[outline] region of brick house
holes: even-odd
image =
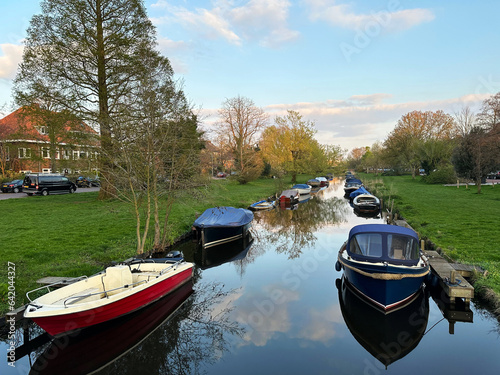
[[[49,124],[44,124],[41,120],[36,121],[32,111],[27,110],[25,106],[0,119],[0,174],[4,175],[8,172],[15,173],[37,172],[46,173],[56,172],[65,173],[76,173],[80,171],[96,171],[99,142],[97,132],[85,123],[73,120],[64,121],[57,132]],[[46,110],[47,115],[52,113]]]

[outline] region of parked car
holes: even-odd
[[[222,178],[226,177],[226,173],[222,172],[218,172],[216,176],[218,178]]]
[[[66,176],[62,175],[46,174],[30,174],[25,177],[23,187],[26,194],[30,196],[34,194],[40,194],[45,196],[51,193],[74,193],[77,188],[76,184],[69,180]]]
[[[77,187],[90,187],[94,186],[96,187],[100,186],[100,183],[99,179],[94,179],[87,177],[85,177],[81,176],[77,178],[76,183]]]
[[[498,172],[492,172],[486,177],[489,179],[500,179],[500,171],[496,171]]]
[[[22,192],[23,190],[23,180],[14,180],[10,182],[3,183],[1,189],[3,193],[13,192],[14,193]]]

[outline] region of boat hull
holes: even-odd
[[[386,312],[392,311],[408,303],[420,289],[429,270],[428,266],[424,267],[406,267],[386,265],[372,264],[365,262],[350,261],[339,255],[339,261],[344,271],[344,275],[351,285],[373,305]]]
[[[192,278],[192,267],[182,271],[131,295],[100,306],[95,308],[91,308],[73,313],[63,313],[47,316],[31,316],[25,313],[25,317],[32,319],[38,325],[53,336],[57,336],[108,321],[138,310],[156,301],[171,292],[175,290],[186,282]]]
[[[248,233],[251,226],[251,222],[244,225],[234,226],[199,227],[195,228],[197,232],[197,237],[201,239],[202,248],[208,248],[230,242],[235,241],[244,237],[249,234]]]

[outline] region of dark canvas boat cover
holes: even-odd
[[[352,228],[349,233],[349,240],[353,236],[359,233],[380,233],[397,234],[411,236],[418,240],[419,238],[416,232],[409,228],[394,225],[384,224],[360,224],[362,225],[357,225]]]
[[[363,194],[370,194],[363,186],[358,189],[350,193],[349,197],[351,198],[355,198],[357,196]]]
[[[199,218],[198,216],[193,225],[196,227],[236,227],[245,225],[251,222],[254,216],[252,212],[249,210],[241,208],[227,207],[215,207],[207,209]]]

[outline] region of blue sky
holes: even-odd
[[[225,99],[241,95],[251,99],[269,114],[271,123],[275,116],[285,114],[287,109],[296,110],[307,120],[315,122],[318,140],[324,144],[336,144],[345,149],[372,145],[376,141],[383,141],[402,115],[413,110],[442,110],[452,114],[467,105],[477,110],[485,98],[500,91],[500,23],[497,18],[500,11],[500,1],[484,1],[338,0],[232,0],[195,1],[145,0],[147,11],[158,31],[159,48],[171,61],[177,76],[182,79],[187,96],[203,117],[203,128],[210,129],[217,116],[217,110]],[[0,48],[0,106],[7,104],[2,113],[9,113],[11,83],[22,54],[22,41],[32,15],[40,12],[39,0],[1,1]]]

